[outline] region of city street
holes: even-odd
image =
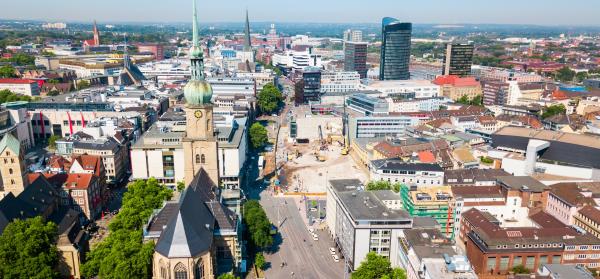
[[[270,220],[277,225],[280,221],[279,231],[281,239],[276,241],[276,243],[281,242],[277,248],[278,250],[274,253],[265,255],[267,260],[270,264],[270,268],[265,271],[265,277],[270,278],[343,278],[343,261],[335,263],[328,249],[333,246],[333,242],[325,231],[315,231],[320,236],[318,241],[313,240],[301,216],[294,198],[272,197],[269,191],[264,191],[261,195],[261,203],[265,209]],[[281,265],[282,261],[286,264],[282,269]],[[279,214],[276,210],[279,206]]]

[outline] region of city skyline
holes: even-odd
[[[290,3],[287,10],[280,10],[279,2],[272,0],[257,1],[233,0],[227,5],[222,5],[211,2],[207,3],[200,2],[199,17],[201,22],[241,22],[244,18],[245,9],[249,8],[250,20],[256,22],[355,23],[373,23],[380,22],[381,18],[387,16],[395,17],[402,21],[420,24],[529,24],[555,26],[600,26],[600,19],[593,13],[600,8],[600,2],[591,2],[583,0],[548,4],[548,1],[538,0],[523,2],[512,0],[497,2],[466,0],[460,0],[451,2],[437,0],[415,1],[411,0],[398,3],[390,3],[386,0],[377,0],[369,3],[369,12],[365,14],[363,1],[357,0],[339,1],[323,2],[309,0],[299,3]],[[63,0],[53,1],[33,1],[11,2],[9,12],[0,14],[0,18],[10,20],[26,20],[86,22],[95,18],[100,22],[154,22],[177,23],[188,22],[189,10],[186,0],[177,0],[166,3],[160,2],[145,6],[141,0],[121,1],[111,0],[100,2],[83,3]],[[580,10],[574,10],[573,7],[587,7]],[[30,9],[33,3],[37,9]],[[577,17],[569,16],[577,12]],[[520,9],[514,9],[516,4]]]

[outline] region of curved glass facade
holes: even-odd
[[[382,38],[380,70],[380,80],[406,80],[410,79],[409,67],[411,42],[412,24],[410,23],[401,23],[396,19],[387,17],[382,19]]]

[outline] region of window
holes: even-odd
[[[507,256],[503,256],[502,258],[501,256],[499,270],[506,270],[508,269],[509,259],[511,259]]]
[[[577,257],[579,259],[586,259],[587,258],[587,254],[578,254]]]
[[[578,250],[588,250],[588,245],[580,245]]]
[[[175,266],[174,271],[175,275],[175,279],[187,279],[187,271],[185,267],[182,263],[179,263]]]
[[[205,156],[203,153],[201,156],[201,164],[205,164]]]
[[[542,264],[550,263],[548,261],[548,256],[547,256],[543,255],[545,256],[540,256],[539,261],[540,266]]]
[[[573,245],[570,245],[566,246],[565,250],[575,250],[575,246]]]
[[[202,260],[200,260],[196,263],[194,273],[195,273],[195,277],[196,279],[200,279],[204,278],[204,271],[203,264]]]
[[[496,257],[488,257],[487,260],[487,270],[491,272],[489,273],[493,273],[495,269],[496,265]]]
[[[196,164],[200,164],[200,155],[198,154],[196,154],[195,158]]]
[[[594,250],[600,250],[600,245],[593,245],[592,248]]]
[[[554,255],[552,258],[552,262],[553,264],[557,264],[561,262],[561,256],[559,255]]]
[[[513,263],[513,267],[517,266],[522,264],[522,257],[520,256],[516,256],[515,258],[514,256]]]
[[[526,262],[525,267],[528,269],[533,270],[534,268],[535,260],[535,256],[529,256],[526,258]]]
[[[9,168],[9,174],[12,175],[13,173],[13,169],[11,168]]]

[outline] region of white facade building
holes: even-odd
[[[444,171],[438,164],[414,163],[408,163],[404,162],[400,159],[395,158],[393,159],[372,160],[369,166],[370,172],[370,179],[374,181],[387,181],[393,183],[400,183],[411,186],[423,187],[432,186],[441,186],[444,182]]]
[[[321,93],[339,93],[355,91],[359,90],[360,82],[360,75],[356,72],[323,72],[321,76]]]
[[[394,94],[403,93],[413,93],[415,94],[414,98],[426,98],[441,97],[440,86],[432,83],[431,81],[425,80],[387,80],[381,81],[377,80],[379,81],[374,81],[367,84],[361,85],[361,90],[375,90],[381,92],[383,97],[387,97]]]

